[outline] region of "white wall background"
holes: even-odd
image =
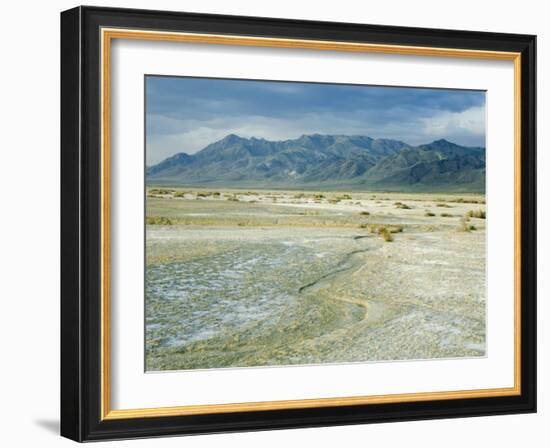
[[[72,1],[57,0],[47,2],[29,1],[5,2],[2,9],[0,91],[0,145],[2,217],[0,221],[1,281],[0,339],[2,348],[0,372],[0,441],[5,446],[69,446],[72,442],[58,437],[59,391],[59,53],[59,11],[78,5]],[[514,447],[521,445],[537,447],[547,446],[550,435],[550,395],[544,378],[548,368],[548,356],[543,357],[550,335],[540,323],[550,318],[542,300],[548,295],[550,271],[546,263],[550,239],[542,230],[549,222],[550,206],[545,198],[549,187],[550,158],[545,154],[545,124],[550,120],[549,95],[545,80],[550,59],[546,39],[550,32],[545,2],[535,0],[487,2],[464,0],[460,2],[394,0],[390,2],[295,0],[264,2],[249,0],[157,0],[109,1],[87,1],[97,5],[320,20],[538,34],[538,92],[539,296],[539,414],[533,415],[493,417],[234,434],[119,442],[108,446],[157,447],[179,446],[200,447],[220,446],[237,447],[314,445],[332,447],[348,443],[375,446],[447,447],[483,446]]]

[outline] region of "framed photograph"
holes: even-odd
[[[535,36],[89,7],[79,7],[61,13],[61,119],[62,223],[61,434],[78,441],[536,412],[536,355]]]

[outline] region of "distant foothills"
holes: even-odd
[[[241,187],[246,188],[375,190],[417,192],[466,192],[485,193],[485,147],[464,147],[443,139],[427,144],[415,146],[393,139],[374,139],[367,136],[327,135],[304,135],[296,139],[273,141],[256,138],[245,138],[231,134],[192,155],[182,152],[146,169],[146,180],[148,185]]]

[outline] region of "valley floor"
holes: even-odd
[[[483,356],[485,352],[485,201],[482,195],[442,195],[386,193],[210,190],[150,188],[147,193],[146,260],[146,370],[161,370],[376,361]]]

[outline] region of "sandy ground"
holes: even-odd
[[[146,357],[148,370],[179,369],[467,357],[485,355],[485,238],[485,197],[471,195],[291,192],[149,189],[147,203],[147,238]]]

